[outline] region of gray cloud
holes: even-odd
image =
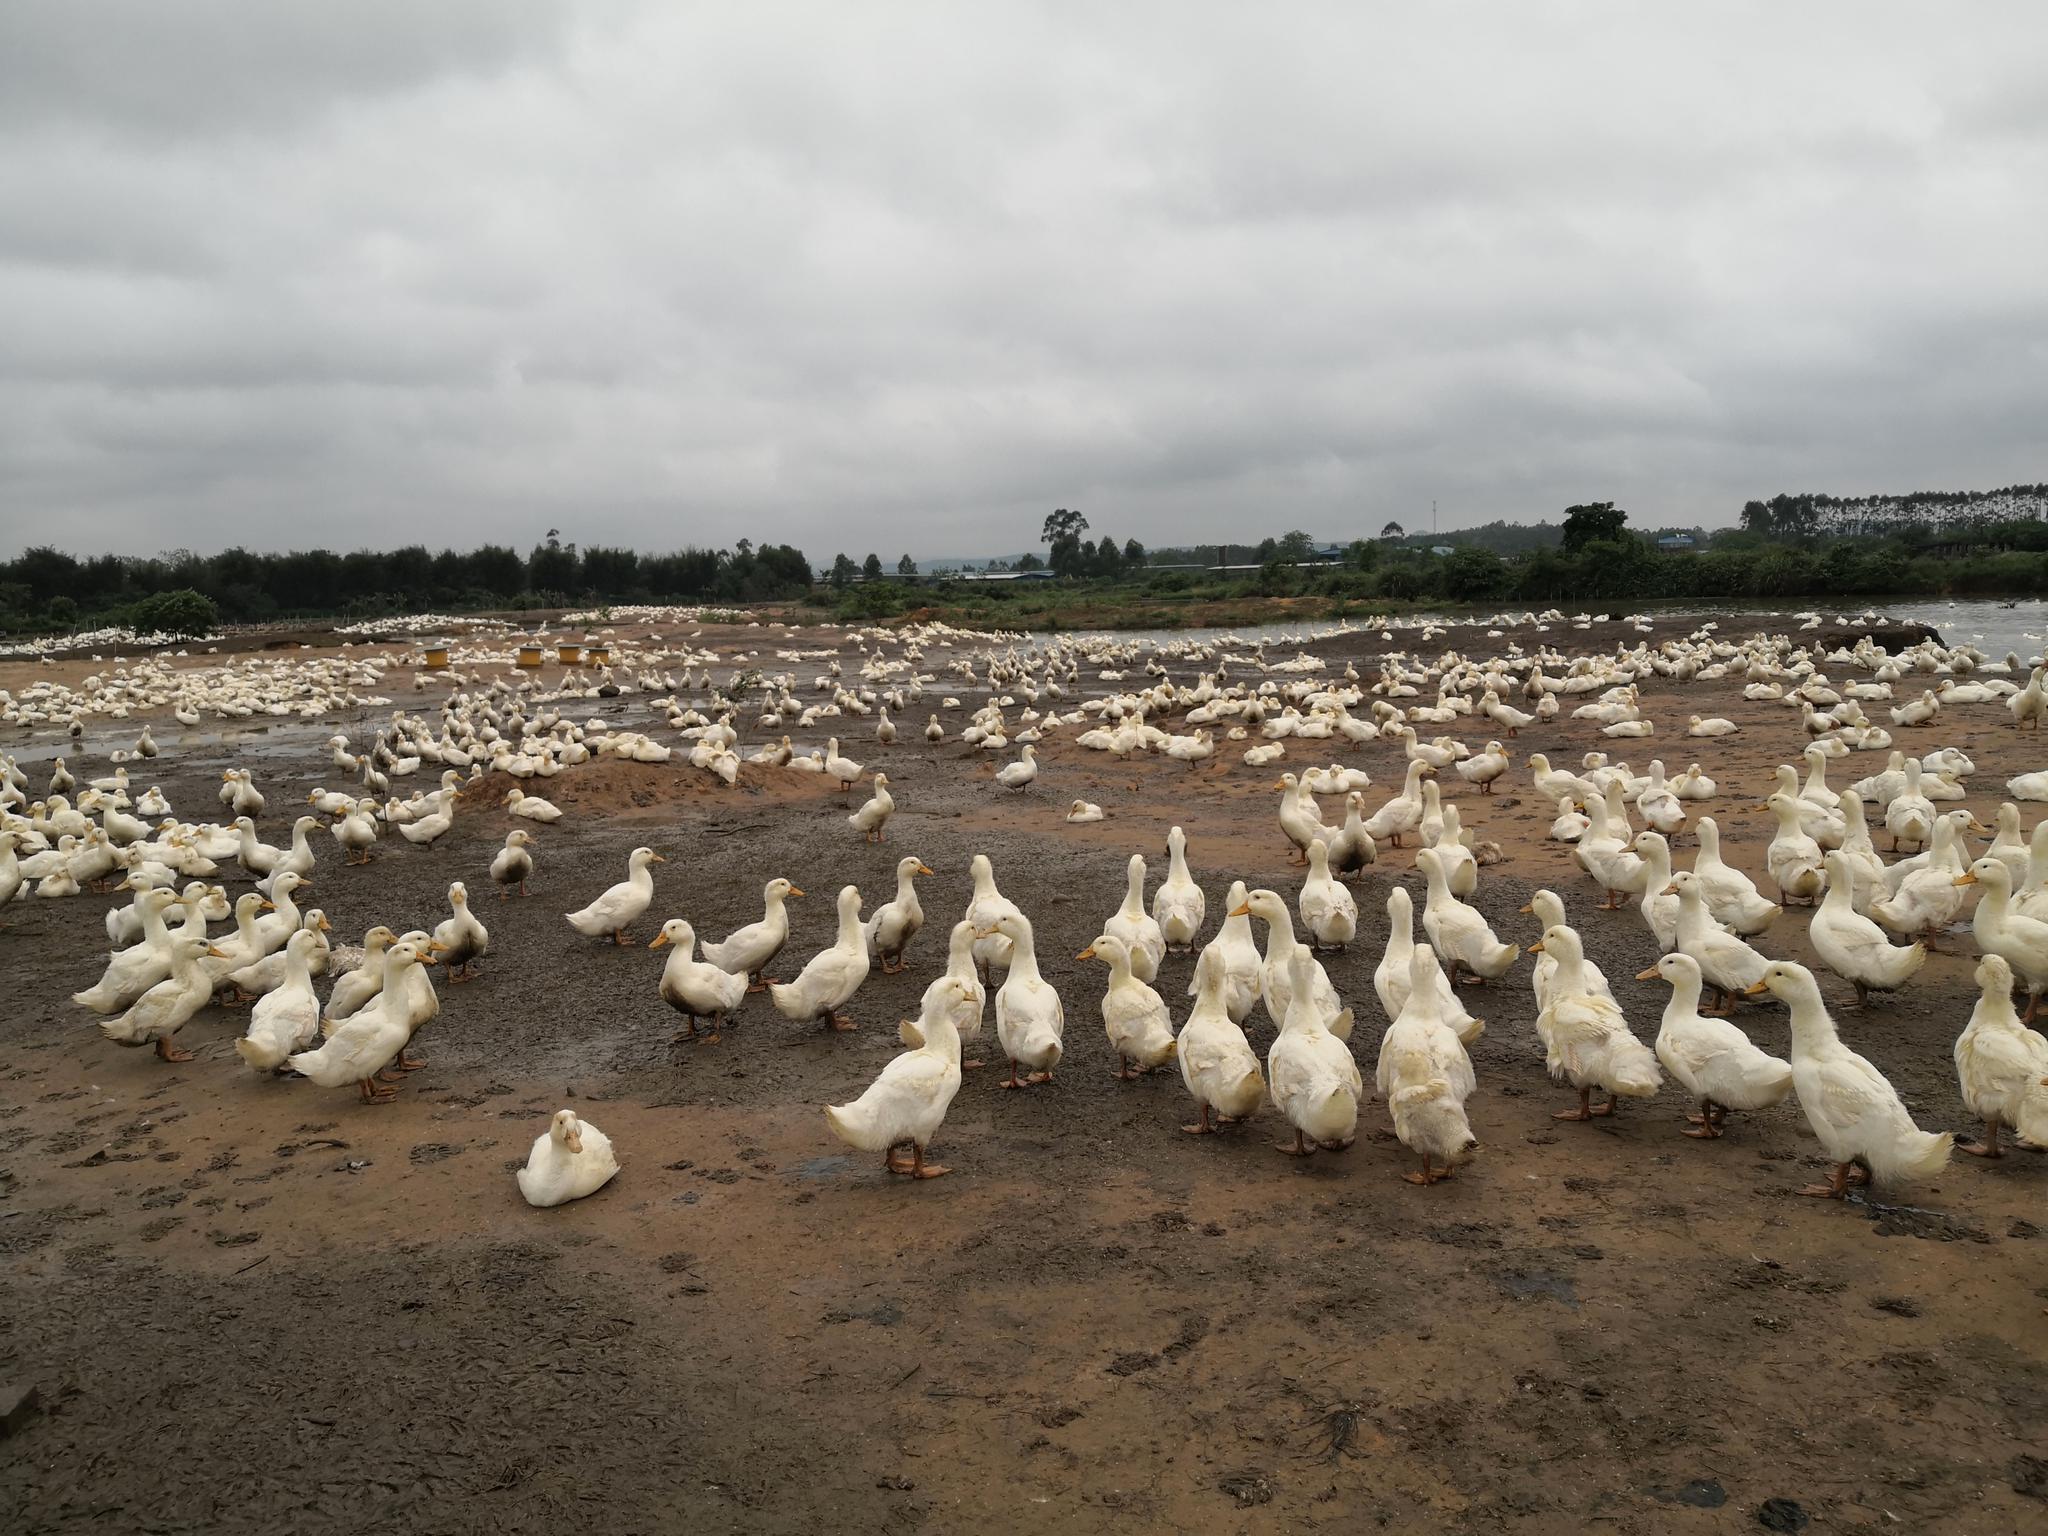
[[[405,4],[135,4],[17,4],[0,13],[0,545],[52,540],[80,550],[529,539],[552,524],[587,543],[729,542],[736,526],[810,551],[969,553],[1024,547],[1052,505],[1081,505],[1098,528],[1156,543],[1303,528],[1343,538],[1441,506],[1446,528],[1614,496],[1645,523],[1729,521],[1746,497],[1781,490],[1961,487],[2040,479],[2048,390],[2040,187],[2048,184],[2047,28],[2029,6],[1976,6],[1938,31],[1919,7],[1732,7],[1685,17],[1631,7],[986,7]]]

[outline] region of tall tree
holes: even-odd
[[[880,559],[876,553],[871,552],[866,556],[862,566],[862,572],[865,578],[870,581],[875,581],[880,579],[882,575],[882,567]]]
[[[1567,509],[1560,545],[1567,552],[1575,552],[1591,542],[1616,542],[1622,537],[1628,514],[1610,502],[1575,505]]]
[[[1398,540],[1405,537],[1405,530],[1400,522],[1392,520],[1384,524],[1379,536],[1382,540]]]
[[[829,579],[834,587],[844,588],[859,569],[849,556],[842,552],[835,555]]]
[[[1088,519],[1078,510],[1061,508],[1047,515],[1042,528],[1041,541],[1051,546],[1065,538],[1077,538],[1089,528]]]
[[[898,576],[906,578],[915,578],[919,573],[918,565],[908,553],[904,553],[900,557],[896,567]]]
[[[1129,538],[1123,547],[1122,556],[1126,568],[1143,567],[1147,562],[1147,550],[1136,538]]]

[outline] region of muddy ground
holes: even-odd
[[[1072,960],[1121,899],[1124,859],[1184,825],[1215,923],[1230,878],[1297,891],[1274,820],[1273,774],[1330,756],[1293,743],[1283,765],[1119,763],[1057,743],[1032,790],[999,792],[987,757],[956,745],[875,747],[857,724],[848,751],[889,773],[900,807],[885,847],[862,844],[837,793],[807,777],[749,769],[730,791],[681,765],[576,769],[540,787],[568,814],[541,836],[532,898],[499,904],[484,870],[510,824],[486,788],[431,851],[387,840],[368,869],[346,869],[323,838],[314,894],[342,938],[437,921],[451,878],[469,882],[494,952],[418,1042],[431,1062],[389,1107],[244,1070],[231,1049],[242,1015],[209,1009],[181,1034],[200,1059],[178,1067],[106,1044],[66,995],[98,977],[107,896],[12,905],[1,933],[0,1382],[40,1394],[0,1450],[0,1517],[9,1531],[525,1531],[574,1520],[613,1530],[1741,1531],[1804,1514],[1817,1530],[2040,1531],[2048,1509],[2048,1158],[1957,1159],[1934,1185],[1834,1206],[1792,1194],[1824,1167],[1796,1104],[1736,1121],[1721,1142],[1688,1141],[1676,1091],[1589,1126],[1551,1120],[1570,1098],[1543,1076],[1524,961],[1479,998],[1477,1160],[1453,1181],[1418,1191],[1377,1104],[1349,1153],[1287,1159],[1273,1110],[1233,1134],[1193,1139],[1177,1073],[1117,1082],[1099,1026],[1100,966]],[[1066,997],[1068,1055],[1052,1085],[1017,1094],[971,1072],[934,1147],[953,1175],[912,1185],[831,1139],[818,1108],[865,1086],[936,968],[979,850],[1037,926],[1045,971]],[[758,915],[760,884],[779,872],[805,887],[783,973],[831,940],[833,891],[848,880],[880,900],[904,851],[933,865],[910,974],[869,979],[845,1036],[798,1030],[756,997],[717,1046],[680,1046],[655,987],[663,956],[582,939],[560,919],[613,881],[642,841],[669,855],[640,944],[672,913],[715,935]],[[1446,780],[1469,822],[1509,850],[1476,899],[1505,938],[1536,937],[1518,909],[1539,883],[1559,889],[1641,1035],[1653,1036],[1667,989],[1630,979],[1654,954],[1635,913],[1601,913],[1527,786],[1528,751],[1574,763],[1598,733],[1572,721],[1523,732],[1500,795]],[[1706,764],[1729,856],[1755,869],[1769,821],[1754,809],[1772,764],[1797,752],[1797,718],[1721,685],[1646,690],[1659,738],[1612,745],[1614,756]],[[1948,1052],[1973,1000],[1967,933],[1899,995],[1838,1016],[1927,1127],[1968,1130]],[[204,817],[224,764],[254,765],[277,841],[308,787],[334,779],[316,731],[167,735],[153,774],[182,815]],[[624,1170],[599,1196],[548,1212],[526,1208],[510,1174],[563,1103],[610,1134]],[[1395,851],[1359,883],[1362,941],[1327,967],[1362,1019],[1353,1045],[1369,1068],[1383,1022],[1370,986],[1392,880],[1421,881]],[[2000,708],[1974,707],[1901,745],[1963,744],[1979,762],[1971,804],[1988,820],[2008,775],[2043,763]],[[1398,785],[1398,749],[1376,743],[1334,754],[1374,773],[1369,806]],[[1688,743],[1675,734],[1694,711],[1737,719],[1739,737]],[[1808,960],[1800,911],[1760,947]],[[1059,814],[1075,795],[1102,802],[1112,820],[1068,828]],[[1786,1049],[1782,1012],[1741,1015],[1761,1044]],[[1192,960],[1172,957],[1160,988],[1179,1008]],[[1383,648],[1356,635],[1314,647],[1339,660]],[[102,752],[134,729],[96,722],[87,743]],[[1842,784],[1883,764],[1859,753],[1833,774]]]

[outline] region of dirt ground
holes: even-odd
[[[1289,1159],[1272,1109],[1235,1133],[1195,1139],[1176,1072],[1118,1082],[1100,1028],[1101,966],[1073,960],[1119,903],[1130,851],[1163,865],[1166,828],[1183,825],[1214,924],[1231,878],[1298,891],[1274,817],[1273,776],[1333,756],[1373,773],[1369,807],[1399,785],[1397,748],[1292,742],[1283,764],[1119,762],[1057,742],[1030,791],[999,791],[986,753],[921,741],[922,710],[888,750],[853,722],[847,752],[887,771],[900,808],[883,847],[862,844],[839,793],[809,777],[749,768],[732,790],[682,765],[579,768],[537,787],[567,813],[539,835],[533,896],[500,904],[484,871],[510,824],[487,783],[431,851],[388,840],[357,870],[323,837],[313,893],[341,939],[438,921],[450,879],[467,880],[494,951],[418,1041],[430,1061],[390,1107],[244,1070],[231,1049],[244,1016],[209,1009],[179,1037],[200,1059],[177,1067],[106,1043],[67,995],[98,977],[108,896],[13,904],[0,931],[0,1391],[32,1385],[40,1398],[0,1447],[0,1521],[8,1531],[529,1531],[571,1520],[618,1531],[1624,1530],[2041,1531],[2048,1511],[2048,1158],[1957,1159],[1934,1185],[1835,1205],[1793,1195],[1824,1166],[1796,1103],[1735,1121],[1721,1142],[1688,1141],[1676,1091],[1587,1126],[1550,1119],[1571,1097],[1544,1077],[1525,960],[1470,1005],[1487,1019],[1470,1117],[1484,1149],[1455,1180],[1420,1191],[1377,1103],[1349,1153]],[[1066,998],[1068,1055],[1050,1086],[1002,1094],[992,1068],[969,1074],[933,1150],[953,1175],[913,1185],[832,1139],[818,1106],[854,1096],[889,1056],[966,900],[977,850],[1036,924],[1045,972]],[[1730,860],[1758,867],[1769,769],[1799,750],[1797,716],[1720,684],[1646,689],[1656,739],[1607,744],[1583,721],[1525,730],[1498,795],[1445,779],[1470,824],[1508,849],[1476,899],[1504,938],[1537,937],[1518,909],[1539,884],[1557,888],[1645,1040],[1668,989],[1630,979],[1655,956],[1635,912],[1602,913],[1528,786],[1527,753],[1704,763]],[[677,1046],[646,941],[674,913],[713,937],[758,915],[760,884],[779,873],[803,885],[783,975],[829,941],[838,885],[884,900],[903,852],[934,867],[909,974],[867,981],[851,1035],[799,1030],[754,997],[719,1045]],[[1924,1127],[1969,1131],[1948,1053],[1975,996],[1965,932],[1899,995],[1851,1012],[1846,986],[1823,977],[1848,1041],[1886,1071]],[[181,815],[203,820],[225,764],[251,765],[271,801],[260,830],[280,842],[308,787],[336,778],[320,743],[336,725],[367,741],[375,714],[261,732],[159,731],[154,777]],[[510,1174],[564,1103],[611,1136],[624,1169],[598,1196],[547,1212],[525,1206]],[[1370,986],[1393,880],[1422,891],[1408,851],[1389,851],[1358,885],[1361,942],[1325,963],[1362,1020],[1353,1044],[1369,1070],[1384,1022]],[[1953,709],[1906,748],[1961,744],[1978,762],[1970,803],[1988,823],[2010,774],[2043,766],[2044,748],[1989,706]],[[639,842],[669,856],[633,949],[583,939],[560,918],[614,881]],[[1770,954],[1810,960],[1798,910],[1758,943]],[[1690,712],[1735,718],[1742,735],[1690,743],[1679,734]],[[1740,1018],[1768,1049],[1788,1048],[1782,1011],[1757,1006]],[[94,722],[84,763],[133,737],[134,723]],[[1358,634],[1313,647],[1339,664],[1386,648]],[[1170,957],[1159,989],[1181,1012],[1192,959]],[[1103,803],[1110,821],[1069,828],[1060,813],[1076,795]],[[1830,773],[1842,786],[1884,762],[1858,753]],[[730,650],[776,643],[739,629],[706,634]],[[630,698],[572,712],[645,719]],[[1261,1009],[1247,1027],[1262,1056],[1274,1033]],[[0,741],[46,759],[52,737]],[[1545,638],[1608,649],[1603,632]]]

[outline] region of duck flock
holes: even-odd
[[[1594,654],[1558,649],[1590,616],[1502,615],[1484,630],[1489,654],[1425,649],[1445,632],[1419,624],[1370,671],[1245,643],[979,634],[928,624],[806,649],[779,627],[752,650],[649,641],[545,683],[497,639],[455,648],[448,671],[421,670],[419,654],[349,645],[338,658],[245,657],[194,667],[165,654],[0,694],[0,725],[69,732],[76,756],[89,720],[144,718],[137,738],[83,784],[60,755],[41,784],[0,751],[0,904],[115,889],[104,973],[71,997],[107,1041],[185,1062],[178,1031],[210,1005],[248,1006],[239,1062],[378,1105],[395,1098],[450,985],[521,960],[500,954],[461,879],[433,929],[370,928],[350,969],[322,910],[300,905],[321,865],[376,867],[445,838],[458,817],[502,817],[503,845],[476,881],[504,901],[530,894],[543,827],[563,814],[529,785],[600,762],[686,762],[720,786],[807,772],[866,801],[821,811],[821,834],[886,844],[896,805],[890,775],[847,755],[883,757],[914,783],[924,747],[963,743],[1001,760],[987,787],[1076,826],[1110,818],[1099,804],[1042,793],[1087,752],[1257,771],[1378,741],[1401,751],[1402,783],[1389,795],[1341,760],[1279,773],[1276,822],[1301,870],[1285,892],[1237,880],[1214,911],[1180,825],[1167,835],[1163,878],[1134,850],[1123,891],[1078,959],[1101,964],[1102,1060],[1126,1081],[1173,1064],[1191,1101],[1187,1133],[1214,1134],[1271,1111],[1291,1155],[1350,1148],[1369,1097],[1381,1103],[1422,1187],[1449,1177],[1480,1150],[1465,1109],[1477,1083],[1468,1048],[1487,1027],[1464,1000],[1527,979],[1537,1007],[1530,1051],[1571,1098],[1556,1117],[1588,1121],[1674,1085],[1694,1106],[1686,1136],[1719,1138],[1729,1115],[1796,1099],[1834,1171],[1808,1193],[1841,1197],[1852,1181],[1924,1181],[1949,1160],[1956,1138],[1920,1130],[1881,1069],[1845,1044],[1822,985],[1832,975],[1854,1000],[1912,987],[1930,948],[1968,919],[1980,996],[1952,1046],[1963,1101],[1984,1132],[1961,1150],[1996,1158],[2007,1142],[2048,1149],[2048,1039],[2032,1028],[2048,981],[2048,818],[2024,834],[2021,804],[2048,800],[2048,770],[2016,774],[1991,826],[1962,805],[1975,764],[1941,730],[1961,716],[2032,746],[2048,711],[2042,664],[1928,640],[1891,654],[1868,639],[1826,651],[1786,634],[1723,640],[1712,626]],[[755,995],[792,1027],[844,1031],[870,974],[935,969],[897,1054],[862,1092],[824,1111],[830,1134],[916,1179],[947,1171],[926,1159],[993,1013],[989,1074],[1004,1090],[1053,1092],[1067,1053],[1067,1000],[1043,974],[1034,924],[976,853],[969,904],[944,929],[942,968],[916,884],[931,867],[904,855],[887,901],[838,890],[834,941],[777,981],[804,870],[768,880],[760,918],[708,942],[688,915],[658,924],[659,993],[680,1018],[682,1039],[712,1044]],[[1444,784],[1485,796],[1523,781],[1508,745],[1523,727],[1570,719],[1612,742],[1678,736],[1708,761],[1640,772],[1596,749],[1570,769],[1533,753],[1523,772],[1603,910],[1634,910],[1643,969],[1672,989],[1660,1022],[1630,1021],[1556,891],[1532,893],[1533,943],[1503,940],[1471,899],[1505,849],[1465,828]],[[258,834],[271,806],[252,769],[227,769],[208,820],[178,814],[150,777],[157,714],[182,728],[388,710],[366,751],[341,734],[325,743],[340,789],[314,788],[276,845]],[[1794,713],[1804,751],[1762,783],[1719,783],[1707,770],[1733,720],[1648,718],[1643,688],[1715,683]],[[610,1140],[566,1108],[540,1134],[517,1182],[536,1206],[587,1196],[619,1170]],[[590,940],[623,946],[655,907],[660,852],[638,847],[619,881],[564,918]],[[1772,814],[1762,888],[1724,855],[1714,801]],[[1400,885],[1363,921],[1353,884],[1410,853],[1427,886],[1420,918]],[[1324,964],[1354,945],[1375,956],[1371,1024]],[[1730,1015],[1767,995],[1787,1009],[1790,1051],[1776,1056]],[[581,703],[643,698],[657,718],[645,731],[571,715]],[[1772,954],[1798,907],[1821,972]],[[1167,955],[1195,956],[1184,1000],[1160,991]],[[1244,1030],[1257,1009],[1277,1032],[1262,1060]],[[405,681],[439,703],[393,706]],[[392,784],[420,774],[439,782],[401,798]],[[226,867],[251,883],[231,902]]]

